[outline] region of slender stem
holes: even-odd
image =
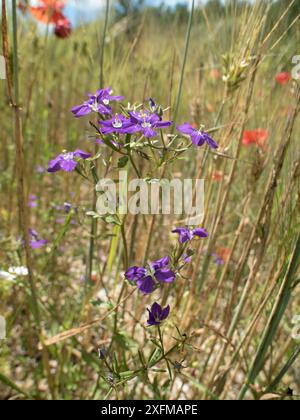
[[[100,72],[99,76],[100,88],[104,87],[104,67],[105,47],[105,43],[108,25],[109,11],[110,2],[111,1],[107,0],[106,3],[105,19],[102,37],[100,55]],[[95,244],[95,239],[97,232],[97,219],[93,218],[91,222],[91,229],[90,236],[89,251],[87,269],[87,281],[91,280],[93,269],[93,264]],[[96,208],[97,196],[96,190],[94,188],[93,197],[92,209],[94,212]],[[97,170],[96,163],[94,163],[93,172],[94,170],[93,176],[97,175]],[[95,145],[95,154],[97,150]]]
[[[110,4],[110,0],[106,0],[105,18],[103,31],[102,38],[101,48],[100,57],[100,86],[101,88],[104,87],[104,67],[105,47],[106,35],[107,33],[108,23]]]
[[[180,80],[179,85],[175,106],[173,121],[174,123],[173,127],[173,131],[175,128],[181,99],[184,76],[187,59],[188,52],[190,40],[192,26],[195,6],[195,0],[192,0],[192,4],[190,13],[189,18],[186,36],[185,46],[183,60],[181,70]]]

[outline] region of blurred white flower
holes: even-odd
[[[16,276],[13,275],[8,272],[2,271],[1,269],[0,274],[0,279],[2,279],[8,281],[14,281],[16,277]]]
[[[27,276],[28,274],[28,269],[26,267],[22,266],[18,267],[10,267],[8,271],[11,274],[15,276]]]

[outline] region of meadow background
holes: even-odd
[[[13,36],[12,9],[7,7],[7,35],[2,14],[2,42],[7,45],[7,81],[1,80],[0,123],[1,127],[0,160],[0,313],[7,321],[6,340],[0,340],[0,399],[268,399],[295,398],[300,394],[300,343],[295,336],[295,316],[300,315],[299,285],[300,215],[299,81],[278,82],[277,74],[292,71],[292,57],[300,54],[299,1],[216,1],[196,6],[192,17],[190,6],[155,7],[132,2],[111,2],[106,21],[105,12],[96,19],[75,27],[67,39],[59,39],[52,34],[52,27],[44,28],[27,14],[17,13],[17,32]],[[48,161],[64,150],[82,149],[98,155],[97,168],[99,177],[117,173],[119,160],[105,145],[95,147],[93,129],[86,119],[76,120],[69,109],[83,102],[85,94],[110,85],[116,93],[127,97],[123,104],[141,103],[150,97],[167,109],[166,116],[180,123],[187,121],[214,130],[214,137],[220,145],[217,155],[205,148],[193,148],[166,164],[147,149],[148,159],[136,152],[137,167],[144,178],[156,179],[165,174],[182,178],[205,178],[205,217],[203,224],[210,237],[194,244],[194,256],[181,278],[145,297],[123,278],[128,267],[161,258],[177,245],[177,237],[170,232],[183,221],[174,216],[127,216],[120,225],[111,220],[92,219],[87,213],[94,209],[93,183],[75,173],[46,173]],[[162,325],[163,347],[156,328],[147,327],[147,310],[154,301],[171,305],[170,316]],[[48,243],[37,249],[24,249],[23,237],[29,227]],[[259,136],[250,144],[245,144],[245,130],[265,130],[264,140]],[[10,267],[29,267],[29,275],[8,275]],[[130,177],[135,175],[131,164],[126,165]],[[72,210],[67,214],[63,203],[71,203]],[[163,151],[164,156],[173,156],[171,151]]]

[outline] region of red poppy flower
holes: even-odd
[[[217,182],[221,181],[224,177],[224,173],[222,171],[216,170],[212,173],[212,180]]]
[[[242,142],[244,146],[245,145],[255,144],[259,147],[263,148],[269,136],[269,134],[267,130],[261,129],[257,129],[255,130],[250,130],[244,131],[244,134]]]
[[[219,70],[217,69],[212,69],[210,73],[211,77],[214,79],[219,79],[221,76],[221,74]]]
[[[30,12],[34,18],[43,23],[48,24],[50,23],[55,24],[62,20],[66,19],[62,12],[63,7],[65,6],[65,2],[61,1],[53,0],[40,0],[40,6],[34,7],[29,7]]]
[[[218,247],[216,251],[217,256],[225,262],[227,262],[229,259],[231,253],[231,249],[224,247]]]
[[[282,72],[278,74],[277,73],[276,80],[279,84],[283,86],[290,82],[292,78],[291,74],[288,72]]]

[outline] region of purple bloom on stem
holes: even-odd
[[[138,131],[138,130],[135,126],[135,125],[132,121],[121,114],[116,114],[112,119],[101,121],[99,122],[101,127],[101,133],[105,135],[106,134],[114,133],[125,134],[132,134]]]
[[[157,136],[157,129],[160,129],[168,127],[172,125],[172,121],[161,121],[161,118],[156,114],[151,114],[147,111],[139,112],[131,112],[130,117],[133,124],[135,124],[137,131],[142,132],[145,137],[150,138]]]
[[[181,244],[185,244],[185,243],[190,241],[196,237],[205,238],[209,236],[206,230],[201,228],[197,228],[192,230],[190,228],[186,227],[181,227],[176,229],[175,229],[171,232],[174,233],[178,233],[179,235],[179,241]]]
[[[78,164],[78,160],[81,159],[87,159],[92,156],[90,154],[78,149],[79,150],[77,150],[73,152],[68,152],[60,154],[54,159],[49,162],[48,168],[48,172],[52,173],[57,171],[62,170],[66,172],[73,172]]]
[[[64,210],[66,214],[69,214],[72,208],[72,205],[70,203],[66,202],[64,204]]]
[[[144,294],[146,295],[150,294],[155,290],[156,284],[152,277],[150,275],[137,280],[137,286],[140,291]]]
[[[163,309],[156,301],[151,307],[151,310],[147,309],[149,314],[149,318],[147,322],[149,326],[157,326],[161,324],[161,322],[165,320],[169,315],[170,311],[170,307],[169,305]]]
[[[191,138],[192,143],[196,146],[201,146],[207,143],[209,147],[213,149],[217,149],[218,148],[218,144],[210,137],[208,133],[207,133],[201,129],[196,129],[192,127],[189,123],[185,122],[184,124],[177,126],[177,130],[182,133],[190,136]]]
[[[145,294],[149,294],[153,292],[157,286],[157,282],[171,283],[175,280],[176,276],[175,272],[168,267],[170,262],[169,257],[165,257],[161,259],[154,262],[150,265],[150,271],[143,267],[139,267],[135,266],[131,267],[126,271],[125,276],[126,279],[133,282],[136,282],[137,286],[141,292]]]
[[[125,274],[125,278],[130,281],[136,282],[138,288],[141,292],[145,294],[149,294],[153,292],[155,288],[156,284],[152,277],[153,276],[148,275],[147,277],[147,271],[144,267],[140,267],[134,266],[128,269]]]
[[[176,276],[176,274],[168,267],[170,263],[170,259],[168,256],[163,258],[152,263],[151,266],[154,271],[154,275],[157,281],[167,283],[171,283],[175,280]]]
[[[98,90],[95,94],[88,94],[89,99],[82,104],[78,106],[73,107],[71,111],[76,116],[74,117],[79,118],[94,112],[106,115],[111,114],[112,110],[110,106],[110,102],[115,101],[120,101],[125,98],[122,96],[112,96],[112,90],[109,86],[108,88]]]
[[[172,233],[178,233],[179,235],[179,241],[182,245],[183,244],[192,240],[193,238],[192,234],[189,228],[183,227],[172,230]]]
[[[30,247],[33,249],[37,249],[47,244],[48,243],[46,240],[40,239],[38,234],[35,230],[31,229],[29,229],[29,235],[31,238],[29,242],[30,242]]]

